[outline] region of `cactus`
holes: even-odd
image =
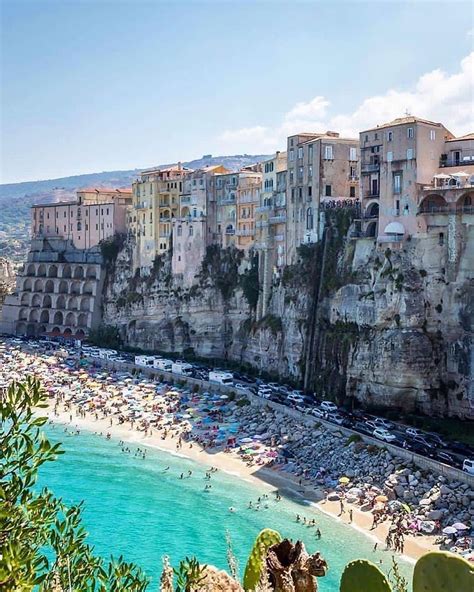
[[[347,564],[342,575],[340,586],[340,592],[392,592],[391,586],[384,574],[380,571],[376,565],[371,562],[364,560],[356,560]]]
[[[474,589],[474,567],[468,562],[462,558],[447,552],[440,552],[436,551],[427,553],[418,560],[415,566],[413,580],[413,592],[472,592]]]
[[[278,543],[282,540],[280,534],[276,531],[269,529],[264,529],[259,534],[256,539],[248,559],[244,574],[243,585],[246,592],[250,592],[256,589],[261,577],[262,570],[266,569],[266,557],[268,549],[273,545]]]

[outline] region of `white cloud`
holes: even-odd
[[[274,126],[256,126],[224,131],[217,139],[218,149],[226,153],[268,153],[285,148],[287,136],[293,133],[308,131],[337,131],[346,136],[357,137],[360,131],[404,115],[407,111],[414,115],[442,123],[457,136],[473,131],[474,123],[474,51],[462,60],[458,71],[452,74],[436,69],[422,75],[410,90],[389,89],[383,94],[365,98],[352,112],[342,113],[331,113],[329,100],[322,96],[317,96],[307,102],[299,102],[283,116],[282,120]]]

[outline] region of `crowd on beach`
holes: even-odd
[[[443,487],[451,492],[456,486],[439,477],[440,481],[423,483],[422,473],[389,456],[383,451],[369,455],[355,442],[348,443],[336,434],[323,431],[321,427],[308,430],[294,418],[284,417],[271,409],[255,408],[242,397],[235,399],[231,396],[210,391],[191,390],[181,386],[145,377],[137,370],[133,373],[121,370],[105,370],[84,359],[63,357],[46,351],[27,352],[23,347],[0,342],[0,388],[7,386],[12,380],[22,381],[29,374],[39,378],[49,397],[52,417],[67,414],[70,433],[80,433],[74,426],[76,418],[107,421],[107,430],[99,433],[110,439],[115,425],[125,426],[145,438],[152,436],[173,442],[176,451],[193,448],[219,450],[238,457],[249,467],[272,469],[289,478],[303,499],[320,491],[323,503],[337,502],[340,509],[339,516],[352,523],[355,511],[372,512],[372,528],[386,521],[388,525],[386,547],[403,554],[406,536],[438,534],[440,544],[473,560],[472,539],[469,535],[474,517],[474,494],[461,486],[462,502],[449,512],[459,520],[453,524],[446,524],[446,512],[439,511]],[[140,459],[147,459],[146,445],[135,449],[122,439],[119,444],[124,454],[131,454]],[[306,526],[315,528],[315,537],[320,538],[322,534],[313,517],[296,516],[296,520]],[[247,510],[264,510],[269,501],[263,497],[249,502]],[[211,477],[217,469],[213,467],[205,473],[205,491],[212,491]],[[397,495],[397,486],[403,486],[416,502],[407,503],[401,495]],[[179,474],[178,479],[190,478],[192,474]],[[282,498],[277,490],[275,502]]]

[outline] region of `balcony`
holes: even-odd
[[[378,191],[368,191],[364,192],[364,198],[369,199],[378,199],[380,194],[381,193],[377,190]]]
[[[443,168],[446,167],[469,166],[474,165],[474,155],[470,156],[461,156],[458,158],[452,158],[440,159],[440,163],[439,166]]]
[[[269,218],[269,224],[274,225],[272,224],[277,224],[286,222],[286,215],[277,215],[279,216],[274,216]]]
[[[144,209],[148,209],[149,206],[148,206],[147,202],[140,202],[135,205],[135,209],[139,210]]]
[[[255,230],[253,229],[240,229],[236,231],[236,235],[239,236],[254,236],[255,234]]]
[[[274,240],[278,242],[281,242],[285,240],[285,236],[283,234],[279,234],[274,236]]]
[[[221,205],[232,205],[236,203],[236,199],[234,195],[234,197],[229,197],[231,196],[227,197],[226,197],[219,199],[218,204]]]
[[[260,220],[255,223],[255,227],[258,228],[266,228],[268,225],[268,221],[264,220]]]
[[[266,205],[264,206],[260,206],[255,209],[255,212],[258,213],[262,213],[270,211],[270,210],[274,207],[270,205]]]
[[[231,228],[226,228],[225,233],[227,235],[235,235],[235,229]]]
[[[368,164],[361,164],[361,172],[364,174],[369,173],[378,172],[380,168],[380,163],[372,163]]]
[[[181,198],[181,203],[182,205],[186,204],[190,204],[191,202],[191,195],[182,195]]]

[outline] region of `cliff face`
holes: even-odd
[[[104,302],[104,323],[118,326],[125,341],[129,344],[147,350],[174,352],[236,362],[300,383],[325,397],[340,400],[353,397],[370,405],[396,407],[428,413],[469,417],[474,416],[474,392],[472,378],[472,338],[474,290],[473,255],[462,245],[474,244],[474,233],[467,225],[457,237],[455,258],[449,245],[438,244],[438,238],[414,239],[399,245],[377,246],[372,239],[349,239],[348,232],[351,220],[348,212],[327,214],[325,237],[321,244],[301,247],[299,263],[285,268],[280,278],[274,278],[264,318],[258,318],[258,299],[262,297],[258,255],[246,258],[236,250],[209,249],[201,269],[196,270],[195,284],[189,289],[182,289],[172,278],[169,259],[158,259],[149,276],[141,279],[130,267],[133,245],[127,243],[109,272]]]

